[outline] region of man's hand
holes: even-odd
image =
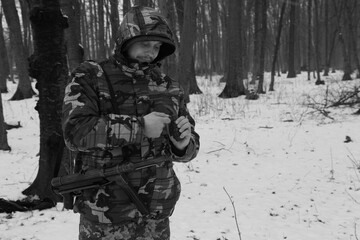
[[[165,126],[170,123],[170,120],[169,115],[159,112],[151,112],[143,117],[144,121],[144,135],[149,138],[156,138],[160,136]]]
[[[170,139],[176,148],[180,150],[184,150],[188,145],[190,141],[191,135],[191,125],[189,121],[186,117],[182,116],[180,116],[175,122],[176,126],[177,126],[180,133],[180,140],[178,141],[174,138],[171,136],[170,135]]]

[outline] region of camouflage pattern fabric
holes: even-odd
[[[170,240],[170,233],[169,220],[168,218],[160,220],[143,220],[137,223],[133,222],[128,223],[119,225],[109,224],[102,224],[96,223],[89,221],[82,216],[80,217],[79,234],[79,240],[96,240],[100,239],[105,240]]]
[[[80,213],[83,220],[80,226],[81,236],[91,236],[83,239],[118,239],[116,238],[94,238],[98,232],[95,227],[84,227],[89,225],[102,227],[107,226],[118,226],[116,232],[129,233],[128,238],[121,239],[168,239],[168,227],[163,227],[162,220],[167,221],[168,217],[172,215],[180,195],[181,188],[180,183],[173,169],[172,162],[188,162],[195,158],[199,150],[199,136],[195,131],[195,123],[188,111],[184,102],[183,92],[178,82],[161,73],[157,62],[149,64],[129,63],[121,51],[115,51],[115,55],[103,62],[85,61],[72,73],[72,77],[65,90],[63,109],[63,130],[65,142],[69,149],[81,153],[81,171],[95,168],[99,169],[113,166],[124,161],[136,163],[161,156],[165,156],[171,162],[163,166],[155,166],[123,174],[150,212],[149,216],[143,216],[118,184],[111,183],[101,187],[83,191],[82,195],[76,198],[74,211]],[[148,139],[143,133],[143,116],[153,111],[165,111],[175,119],[179,116],[180,109],[192,126],[190,142],[186,149],[181,151],[175,148],[169,138],[169,134],[175,130],[169,130],[170,125],[165,129],[159,138]],[[158,13],[146,8],[133,8],[126,19],[126,26],[140,24],[140,32],[127,32],[124,27],[123,39],[117,42],[118,47],[122,46],[123,41],[139,40],[141,36],[161,38],[165,47],[160,54],[162,58],[172,52],[166,46],[172,43],[172,35],[167,32],[164,21],[160,21]],[[152,238],[144,238],[136,234],[141,228],[145,235],[154,230]],[[114,91],[115,99],[111,99],[109,86],[106,80],[107,76]],[[107,236],[116,231],[109,229],[101,232]],[[129,222],[144,223],[125,228]],[[116,101],[116,109],[113,109],[112,100]],[[160,233],[164,231],[164,235],[156,236],[155,232]],[[136,12],[137,18],[129,16]],[[160,227],[148,227],[155,225]]]

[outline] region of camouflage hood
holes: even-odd
[[[141,7],[137,6],[130,9],[124,17],[123,21],[121,22],[119,30],[117,36],[115,52],[115,56],[121,57],[129,47],[133,43],[141,41],[160,41],[163,43],[160,49],[159,53],[157,57],[152,63],[155,63],[174,53],[175,49],[175,45],[173,39],[173,35],[165,19],[159,12],[152,8],[146,7]]]

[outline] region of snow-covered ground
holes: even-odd
[[[196,129],[201,137],[201,147],[198,157],[189,164],[176,164],[175,168],[182,183],[182,194],[171,220],[172,240],[198,239],[205,240],[233,240],[240,239],[238,229],[241,233],[241,240],[301,240],[338,239],[355,240],[360,238],[360,116],[351,114],[358,109],[343,108],[331,109],[330,116],[334,119],[327,118],[303,104],[309,96],[317,101],[323,100],[327,88],[336,89],[344,85],[360,85],[360,79],[347,82],[339,81],[341,73],[336,73],[325,79],[326,85],[315,86],[314,81],[307,81],[306,72],[293,79],[286,79],[286,75],[276,78],[275,92],[269,92],[256,101],[246,100],[243,96],[232,99],[221,99],[217,97],[224,86],[217,75],[210,81],[198,76],[199,87],[204,91],[202,95],[191,96],[190,110],[197,123]],[[11,93],[2,95],[5,119],[8,123],[21,121],[22,128],[10,130],[8,134],[8,143],[13,148],[11,152],[0,152],[0,197],[15,200],[23,197],[21,193],[36,177],[38,166],[39,136],[39,118],[35,110],[36,98],[14,102],[7,101],[17,86],[10,84]],[[61,203],[49,210],[9,214],[0,214],[0,240],[30,239],[53,240],[62,239],[70,240],[77,239],[79,216],[71,211],[64,210]],[[345,142],[347,136],[351,138],[352,142]],[[269,76],[267,74],[266,89],[268,85]]]

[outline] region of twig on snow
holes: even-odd
[[[239,239],[241,240],[241,231],[240,231],[238,222],[237,217],[236,211],[235,207],[234,202],[231,198],[231,197],[227,191],[225,187],[223,187],[223,188],[227,195],[232,205],[234,213],[235,219],[236,224],[239,236]]]
[[[359,239],[357,235],[357,227],[355,222],[354,224],[354,228],[355,236],[356,240],[360,240]]]

